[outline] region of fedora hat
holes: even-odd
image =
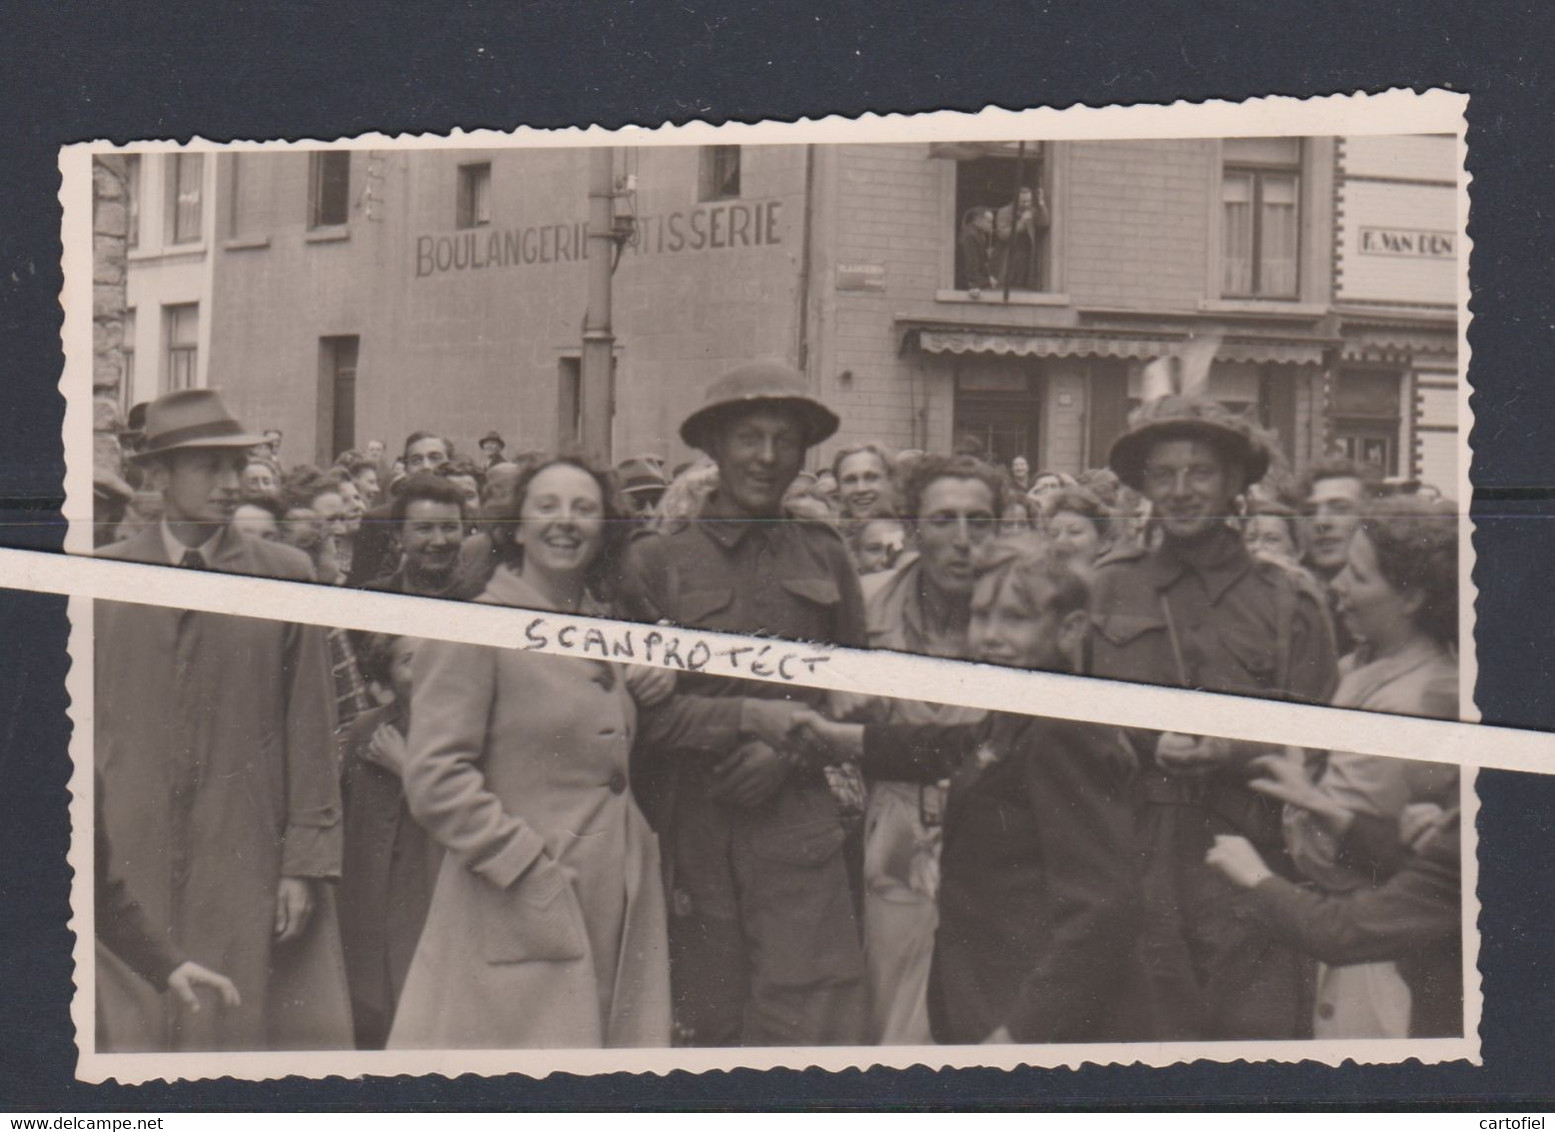
[[[668,484],[661,469],[651,457],[633,457],[624,460],[617,464],[614,471],[620,491],[627,494],[656,491],[661,492],[667,488]]]
[[[495,441],[501,447],[505,447],[505,442],[502,436],[495,430],[491,430],[479,440],[478,445],[483,445],[489,442]]]
[[[1261,480],[1270,468],[1271,451],[1247,421],[1229,412],[1218,402],[1202,398],[1168,395],[1145,403],[1129,414],[1129,429],[1114,441],[1107,462],[1123,483],[1136,490],[1143,490],[1144,464],[1153,446],[1163,440],[1196,440],[1205,443],[1242,469],[1249,486]]]
[[[246,449],[266,442],[266,437],[248,432],[226,409],[216,389],[191,389],[169,393],[150,403],[146,408],[144,428],[144,444],[132,459],[143,461],[173,451],[208,448]]]
[[[736,410],[763,405],[785,406],[795,410],[803,422],[807,448],[835,434],[840,422],[836,414],[809,392],[807,378],[798,371],[778,362],[758,361],[743,365],[722,375],[707,387],[703,405],[688,416],[680,426],[680,437],[689,445],[706,451],[710,432],[725,417]]]

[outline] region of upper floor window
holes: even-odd
[[[1041,143],[995,142],[962,142],[931,146],[931,155],[956,160],[955,199],[956,289],[971,292],[1042,291],[1051,289],[1050,214],[1046,182],[1045,156]]]
[[[310,201],[309,228],[338,227],[348,223],[350,204],[350,151],[326,151],[310,154]]]
[[[202,235],[204,164],[204,155],[196,153],[177,153],[168,156],[169,216],[170,244],[180,244],[198,241]]]
[[[127,247],[132,249],[139,247],[140,225],[141,174],[141,155],[132,153],[125,158],[126,212]]]
[[[163,309],[166,352],[163,392],[169,392],[194,388],[197,382],[198,366],[199,304],[165,305]]]
[[[487,226],[491,221],[490,200],[491,166],[487,163],[460,165],[458,171],[457,227],[463,229]]]
[[[736,198],[742,196],[741,181],[741,147],[737,145],[701,146],[700,155],[698,200],[702,202]]]
[[[1275,138],[1227,138],[1223,143],[1222,204],[1222,295],[1229,297],[1297,299],[1299,282],[1299,212],[1302,144],[1300,137]]]

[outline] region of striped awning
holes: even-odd
[[[923,328],[916,331],[918,348],[933,354],[1017,356],[1022,357],[1093,357],[1148,360],[1168,355],[1184,343],[1187,338],[1173,335],[1143,335],[1109,332],[1000,330]],[[1277,340],[1248,337],[1226,337],[1215,355],[1217,361],[1322,366],[1324,341]]]
[[[1391,326],[1384,325],[1362,326],[1346,324],[1343,330],[1345,360],[1395,360],[1412,358],[1418,356],[1451,357],[1456,354],[1457,340],[1456,327],[1449,324],[1442,328]]]

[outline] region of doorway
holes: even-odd
[[[956,371],[953,434],[958,451],[975,443],[982,458],[1007,469],[1015,456],[1025,456],[1034,471],[1041,467],[1040,435],[1043,380],[1040,363],[1032,359],[988,358],[961,362]]]

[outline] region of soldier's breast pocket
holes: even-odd
[[[741,631],[747,627],[740,624],[734,590],[730,587],[700,587],[692,589],[685,589],[679,594],[677,621],[684,625],[714,630]]]
[[[831,640],[836,636],[838,611],[841,601],[841,592],[835,579],[823,576],[784,577],[780,582],[782,589],[796,601],[791,603],[795,608],[794,623],[783,627],[783,636],[811,640]]]
[[[1243,622],[1219,626],[1218,636],[1226,651],[1254,685],[1263,688],[1271,688],[1276,681],[1277,661],[1275,631],[1272,627]]]
[[[1106,665],[1105,676],[1144,681],[1183,681],[1184,674],[1177,672],[1174,666],[1167,670],[1158,670],[1163,662],[1168,662],[1171,654],[1166,621],[1159,616],[1119,612],[1094,617],[1093,624],[1098,654],[1106,654],[1115,663]]]

